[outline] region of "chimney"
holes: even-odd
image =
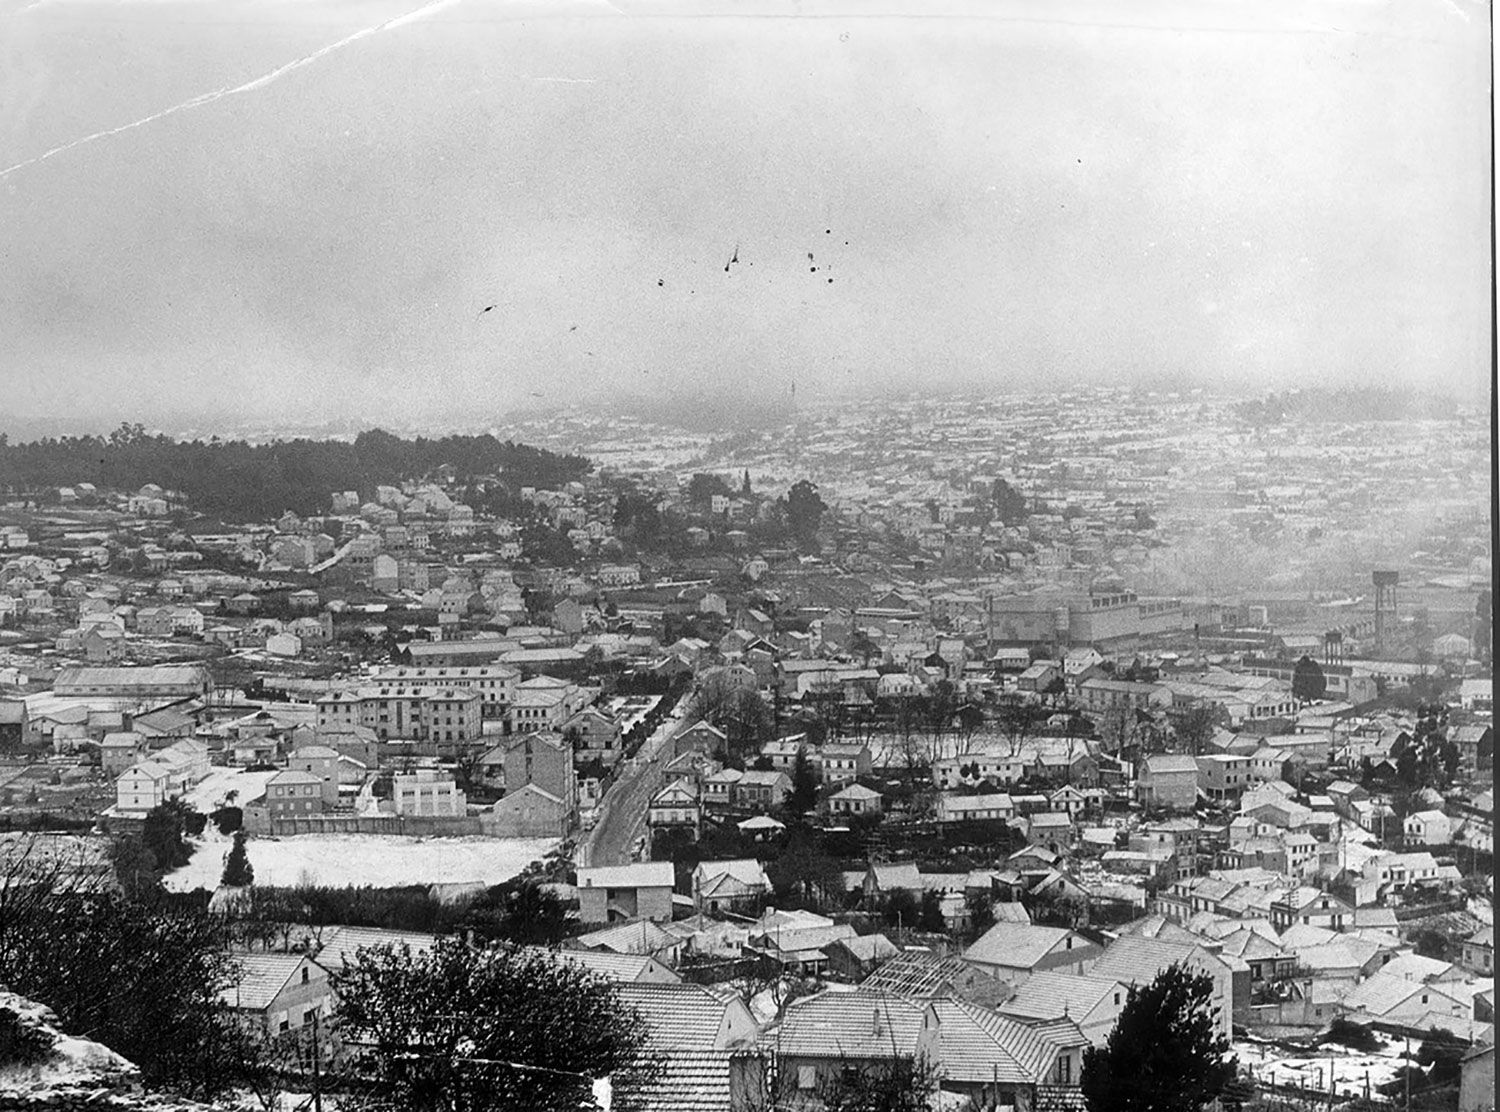
[[[874,1036],[879,1037],[881,1033],[880,1011],[878,1007],[873,1010],[873,1021],[872,1032]]]

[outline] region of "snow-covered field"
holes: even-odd
[[[1257,1040],[1236,1041],[1234,1048],[1242,1068],[1248,1068],[1259,1080],[1277,1084],[1291,1084],[1328,1091],[1330,1069],[1337,1093],[1341,1095],[1363,1095],[1367,1080],[1372,1092],[1380,1085],[1392,1081],[1403,1060],[1404,1045],[1402,1041],[1388,1038],[1377,1032],[1376,1036],[1384,1045],[1381,1050],[1370,1054],[1356,1052],[1337,1045],[1320,1046],[1314,1055],[1300,1055]]]
[[[528,863],[543,857],[559,843],[551,839],[501,839],[477,837],[423,837],[392,835],[303,835],[283,838],[251,837],[246,846],[257,886],[294,886],[306,880],[319,885],[391,887],[443,883],[500,883],[520,873]],[[218,886],[230,842],[210,826],[188,864],[167,877],[165,883],[171,890],[188,891],[201,887],[212,890]]]

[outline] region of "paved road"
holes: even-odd
[[[669,714],[611,786],[600,806],[600,816],[594,829],[579,843],[575,856],[575,865],[586,867],[627,864],[632,860],[632,851],[635,840],[646,833],[645,820],[648,802],[662,785],[664,767],[671,757],[670,739],[687,724],[681,715],[685,709],[684,699]]]

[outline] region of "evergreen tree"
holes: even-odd
[[[227,856],[220,883],[225,887],[240,888],[251,886],[254,880],[254,871],[249,861],[246,849],[246,835],[242,828],[234,832],[232,847]]]
[[[941,911],[941,898],[937,891],[930,889],[924,892],[920,905],[918,925],[923,932],[932,933],[943,933],[947,927]]]
[[[195,816],[200,822],[194,823],[195,814],[180,800],[170,800],[151,809],[143,819],[141,841],[163,873],[186,865],[193,852],[184,837],[195,825],[201,833],[203,816]]]
[[[804,748],[799,747],[791,772],[791,789],[786,802],[787,810],[793,815],[799,817],[816,806],[818,786],[817,776]]]
[[[1160,973],[1149,985],[1133,989],[1105,1046],[1086,1050],[1081,1079],[1082,1091],[1091,1112],[1197,1112],[1217,1097],[1235,1077],[1237,1064],[1213,1014],[1214,981],[1210,975],[1175,964]]]
[[[791,487],[787,496],[785,509],[788,525],[800,543],[808,544],[812,542],[819,527],[826,508],[818,492],[818,487],[807,479],[801,479]]]
[[[996,518],[1005,526],[1019,525],[1027,517],[1027,506],[1025,497],[1002,478],[997,478],[992,486],[991,501]]]
[[[1292,683],[1292,692],[1295,698],[1303,702],[1314,701],[1323,698],[1327,688],[1326,678],[1320,666],[1310,656],[1304,655],[1297,662],[1294,668]]]

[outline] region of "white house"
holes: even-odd
[[[1405,842],[1409,845],[1434,846],[1448,845],[1452,843],[1452,821],[1443,812],[1435,810],[1425,810],[1408,815],[1404,823]]]
[[[285,632],[280,632],[272,635],[266,639],[265,648],[268,654],[285,657],[294,657],[300,655],[303,646],[301,638],[294,634]]]
[[[419,769],[413,774],[393,776],[392,797],[397,815],[412,816],[461,817],[467,813],[465,793],[457,788],[455,781],[450,777],[439,778],[435,769]]]

